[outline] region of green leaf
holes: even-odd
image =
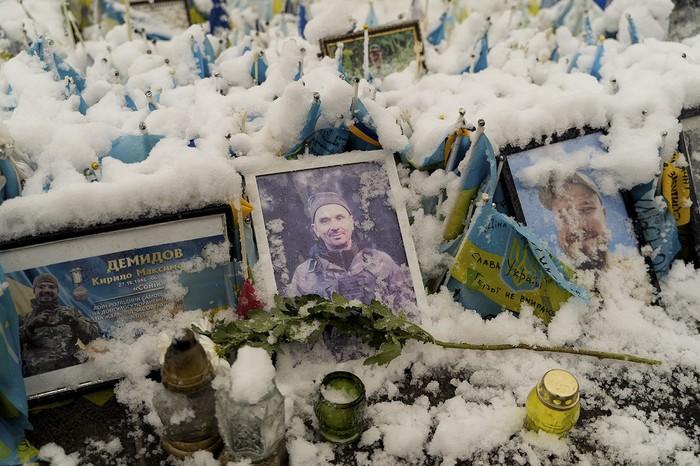
[[[363,363],[365,365],[375,364],[382,365],[388,364],[391,361],[400,355],[402,349],[402,345],[396,341],[391,340],[383,343],[380,348],[381,352],[377,354],[366,359]]]

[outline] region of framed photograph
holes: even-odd
[[[507,156],[504,168],[504,179],[515,218],[532,230],[544,246],[573,270],[601,270],[625,261],[627,257],[639,255],[638,237],[625,200],[620,192],[609,195],[602,192],[595,171],[590,165],[591,154],[606,151],[599,140],[602,133],[594,133],[514,153]]]
[[[401,71],[407,67],[411,62],[422,56],[422,45],[418,20],[414,20],[371,28],[368,29],[369,43],[369,71],[373,77],[382,79],[391,73]],[[322,51],[326,56],[335,57],[339,44],[343,43],[342,58],[342,64],[348,78],[356,77],[364,77],[363,65],[364,59],[364,31],[359,31],[342,35],[323,38],[320,42]]]
[[[381,150],[360,154],[313,157],[283,163],[263,172],[245,174],[246,192],[254,207],[253,220],[261,264],[270,280],[274,280],[278,294],[285,296],[316,294],[329,299],[335,291],[349,299],[357,299],[365,303],[377,298],[394,311],[403,310],[410,316],[415,305],[425,303],[422,281],[405,211],[393,196],[400,185],[392,155]]]
[[[687,176],[687,180],[681,179],[682,183],[689,191],[689,198],[692,203],[685,213],[682,209],[679,213],[674,212],[679,230],[679,236],[683,249],[684,259],[694,262],[696,267],[700,267],[700,206],[698,205],[697,190],[700,185],[700,108],[693,111],[686,111],[681,117],[682,130],[679,142],[679,156],[683,157],[682,163],[675,163]]]
[[[110,338],[116,326],[129,321],[159,318],[165,308],[171,311],[224,308],[232,306],[234,236],[231,209],[227,206],[217,206],[137,221],[125,221],[78,231],[65,231],[52,235],[25,238],[0,244],[0,264],[5,272],[11,298],[19,316],[23,372],[27,394],[30,399],[71,390],[81,386],[104,382],[92,367],[84,348],[97,338]],[[173,289],[186,290],[184,296],[173,293]],[[208,262],[210,266],[197,265]]]
[[[172,34],[172,29],[179,30],[186,30],[191,24],[189,13],[189,9],[187,0],[131,0],[129,4],[135,14],[139,16],[148,33],[158,33],[161,28],[165,27],[165,35]]]

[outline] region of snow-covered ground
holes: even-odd
[[[664,364],[653,366],[524,351],[472,352],[409,343],[400,356],[386,367],[362,366],[362,359],[338,362],[322,344],[312,348],[288,346],[276,362],[276,383],[286,399],[288,448],[292,465],[306,465],[353,462],[361,465],[491,463],[544,464],[700,464],[698,393],[700,389],[700,274],[690,265],[677,260],[662,281],[658,304],[650,304],[634,285],[647,279],[643,268],[606,271],[588,305],[572,301],[565,304],[547,327],[525,306],[519,316],[504,313],[489,321],[455,303],[446,288],[428,297],[428,304],[418,309],[422,325],[442,341],[583,347],[659,359]],[[278,154],[295,146],[315,92],[320,94],[323,109],[318,126],[329,126],[350,107],[354,88],[338,77],[335,59],[318,57],[320,37],[346,32],[353,19],[364,24],[370,3],[320,0],[311,4],[305,40],[297,36],[294,25],[272,21],[269,33],[252,38],[253,50],[264,50],[269,67],[265,83],[253,86],[251,52],[241,53],[251,40],[233,35],[233,45],[220,53],[212,68],[219,76],[199,79],[190,40],[202,41],[205,33],[196,25],[166,41],[128,40],[125,26],[117,26],[102,37],[86,32],[86,44],[72,48],[63,34],[59,3],[48,0],[26,0],[22,3],[37,21],[29,21],[18,2],[0,2],[0,24],[10,37],[20,37],[23,22],[32,40],[40,33],[54,40],[54,49],[87,78],[83,97],[90,108],[82,116],[77,95],[66,96],[66,85],[44,71],[38,59],[23,52],[0,67],[0,134],[7,134],[39,165],[21,196],[0,204],[0,241],[27,236],[198,207],[238,198],[242,192],[241,172],[286,164]],[[659,147],[665,160],[674,152],[681,128],[678,118],[682,109],[700,106],[700,41],[695,37],[680,43],[664,41],[672,4],[669,0],[615,0],[604,13],[590,9],[594,36],[620,30],[616,39],[606,39],[599,81],[589,74],[597,46],[585,46],[565,26],[553,33],[545,27],[548,11],[534,19],[505,1],[462,1],[470,14],[455,26],[446,42],[425,49],[426,74],[414,64],[371,85],[362,80],[359,93],[375,122],[380,142],[388,152],[403,151],[416,162],[433,152],[463,108],[468,122],[486,121],[486,133],[495,149],[586,126],[609,129],[601,141],[609,150],[588,162],[600,170],[603,192],[610,193],[649,181],[659,169]],[[128,324],[123,335],[141,335],[135,342],[114,340],[108,353],[95,356],[98,366],[128,375],[115,389],[119,401],[144,414],[147,422],[161,426],[151,406],[155,383],[144,377],[158,362],[158,333],[170,334],[202,317],[197,311],[154,322]],[[356,450],[340,454],[314,436],[313,396],[323,375],[337,369],[357,373],[367,387],[369,426]],[[547,370],[560,367],[573,373],[580,383],[582,418],[564,439],[523,430],[524,404],[529,391]],[[441,221],[423,213],[420,198],[456,188],[456,177],[441,170],[430,173],[401,169],[403,189],[397,196],[414,219],[411,231],[423,273],[433,274],[450,260],[437,252]],[[151,133],[165,135],[144,162],[131,164],[104,157],[99,182],[88,182],[82,171],[106,153],[116,136],[137,133],[141,121]],[[460,74],[490,17],[488,68],[478,73]],[[409,0],[389,0],[373,3],[381,23],[411,16]],[[258,5],[232,4],[237,24],[257,13]],[[414,131],[408,138],[396,123],[402,111],[409,112]],[[446,4],[429,3],[429,30],[433,30]],[[159,91],[160,109],[149,111],[144,91]],[[626,14],[633,16],[641,43],[631,45]],[[62,452],[47,447],[41,453],[61,465]],[[274,291],[261,280],[257,292],[268,301]],[[579,70],[569,73],[567,61],[579,52]],[[202,455],[187,464],[216,464]],[[303,59],[303,85],[293,79]],[[139,110],[124,107],[127,92]],[[549,60],[556,41],[561,59]],[[452,204],[449,197],[440,209],[443,215]],[[231,159],[229,148],[244,154]],[[207,0],[195,3],[206,10]]]

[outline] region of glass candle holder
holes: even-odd
[[[579,418],[580,411],[578,382],[574,376],[568,372],[560,369],[555,369],[547,372],[531,391],[526,402],[527,417],[525,423],[528,429],[534,431],[542,430],[557,435],[561,437],[572,428]]]
[[[236,461],[247,459],[256,464],[275,465],[283,463],[283,459],[286,455],[285,444],[285,419],[284,398],[274,383],[269,392],[260,400],[254,403],[248,403],[235,400],[228,390],[218,390],[216,394],[216,414],[219,424],[219,429],[227,447],[226,459]]]
[[[323,438],[333,443],[346,444],[357,441],[364,430],[364,413],[366,405],[365,388],[361,380],[355,375],[349,372],[337,371],[326,375],[322,381],[319,389],[318,398],[314,410],[319,422],[319,432]]]

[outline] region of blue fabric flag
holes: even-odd
[[[11,161],[7,158],[0,158],[0,205],[5,200],[19,196],[21,192],[21,181],[17,172]]]
[[[356,102],[356,107],[353,113],[353,119],[352,124],[347,128],[350,133],[348,141],[348,150],[363,150],[363,151],[380,149],[381,145],[376,134],[376,126],[374,122],[362,101],[358,98]]]
[[[379,21],[374,8],[373,3],[374,2],[370,2],[370,8],[367,16],[365,21],[366,22],[364,23],[370,27],[375,27],[379,25]]]
[[[637,31],[635,23],[631,15],[627,13],[627,18],[630,38],[631,44],[637,44],[639,41],[637,33]]]
[[[137,111],[138,109],[134,101],[128,94],[129,93],[125,93],[124,96],[125,105],[131,110],[133,111]],[[149,104],[149,108],[150,106],[152,104]]]
[[[228,15],[222,4],[221,0],[213,0],[211,9],[209,12],[209,31],[216,36],[226,34],[231,28]]]
[[[590,19],[587,14],[584,20],[584,37],[583,35],[585,45],[594,45],[595,43],[595,37],[594,37],[590,21]]]
[[[447,161],[452,151],[453,144],[457,137],[461,135],[460,145],[457,151],[456,160],[458,165],[463,158],[471,143],[469,139],[470,131],[466,128],[457,127],[449,131],[447,136],[443,139],[434,152],[419,163],[409,160],[406,161],[415,168],[421,170],[432,170],[446,167]]]
[[[210,72],[209,67],[208,60],[198,43],[193,37],[191,40],[191,51],[193,55],[199,78],[205,78],[210,76]]]
[[[146,159],[153,148],[164,136],[160,135],[146,134],[139,134],[137,135],[124,135],[117,138],[113,143],[107,155],[120,160],[125,163],[137,163]]]
[[[558,17],[554,21],[552,25],[554,31],[563,25],[566,18],[573,8],[574,0],[569,0],[567,4],[563,7]]]
[[[549,58],[550,61],[558,61],[559,59],[560,58],[558,45],[556,45],[552,51]]]
[[[320,98],[315,98],[307,114],[306,121],[301,131],[299,138],[299,143],[284,155],[288,158],[295,156],[303,152],[307,140],[311,137],[315,130],[316,125],[320,115],[320,109],[321,103]]]
[[[439,24],[433,31],[429,33],[428,38],[428,42],[432,45],[436,46],[440,44],[446,37],[446,28],[448,20],[448,16],[447,12],[443,12],[440,17]]]
[[[261,53],[260,52],[254,60],[250,73],[254,80],[254,84],[258,85],[263,83],[266,79],[267,66],[265,62]],[[257,64],[257,78],[256,75],[256,62]]]
[[[2,290],[6,282],[4,271],[0,265],[0,335],[2,339],[0,346],[0,399],[0,450],[0,464],[5,465],[25,464],[30,458],[20,458],[18,448],[25,440],[24,430],[33,428],[28,420],[28,407],[22,371],[21,350],[19,335],[19,319],[13,302],[7,289]]]
[[[589,73],[598,80],[602,79],[600,73],[600,68],[602,64],[602,59],[604,52],[604,41],[601,41],[596,50],[596,54],[595,54],[593,63]]]
[[[487,68],[488,64],[488,29],[479,40],[478,43],[478,58],[475,60],[473,72],[477,73]],[[462,72],[463,73],[470,73],[471,63],[470,62]]]
[[[112,0],[99,0],[101,13],[102,12],[103,16],[119,24],[124,24],[125,22],[124,13],[114,8],[114,4]]]
[[[70,77],[75,85],[78,93],[82,92],[85,87],[85,79],[71,66],[67,63],[63,61],[61,57],[51,51],[45,43],[44,37],[39,36],[34,42],[27,52],[30,56],[37,55],[44,64],[45,70],[57,73],[58,80],[63,80]]]
[[[318,156],[332,155],[342,153],[348,151],[347,146],[350,133],[347,129],[340,127],[333,127],[329,128],[324,128],[316,131],[308,141],[308,145],[309,153]]]
[[[604,10],[611,0],[593,0],[594,3],[599,7]]]
[[[668,209],[666,201],[662,196],[655,196],[655,183],[651,182],[633,188],[630,192],[637,218],[642,228],[642,232],[646,243],[654,249],[654,255],[651,260],[654,271],[659,277],[666,275],[672,262],[681,248],[675,219],[672,212]]]
[[[212,45],[207,35],[205,33],[204,36],[203,42],[204,48],[204,54],[209,65],[215,62],[216,58],[216,54]]]
[[[307,22],[308,22],[306,8],[303,2],[300,1],[298,9],[298,30],[301,37],[305,39],[305,35],[304,33]]]

